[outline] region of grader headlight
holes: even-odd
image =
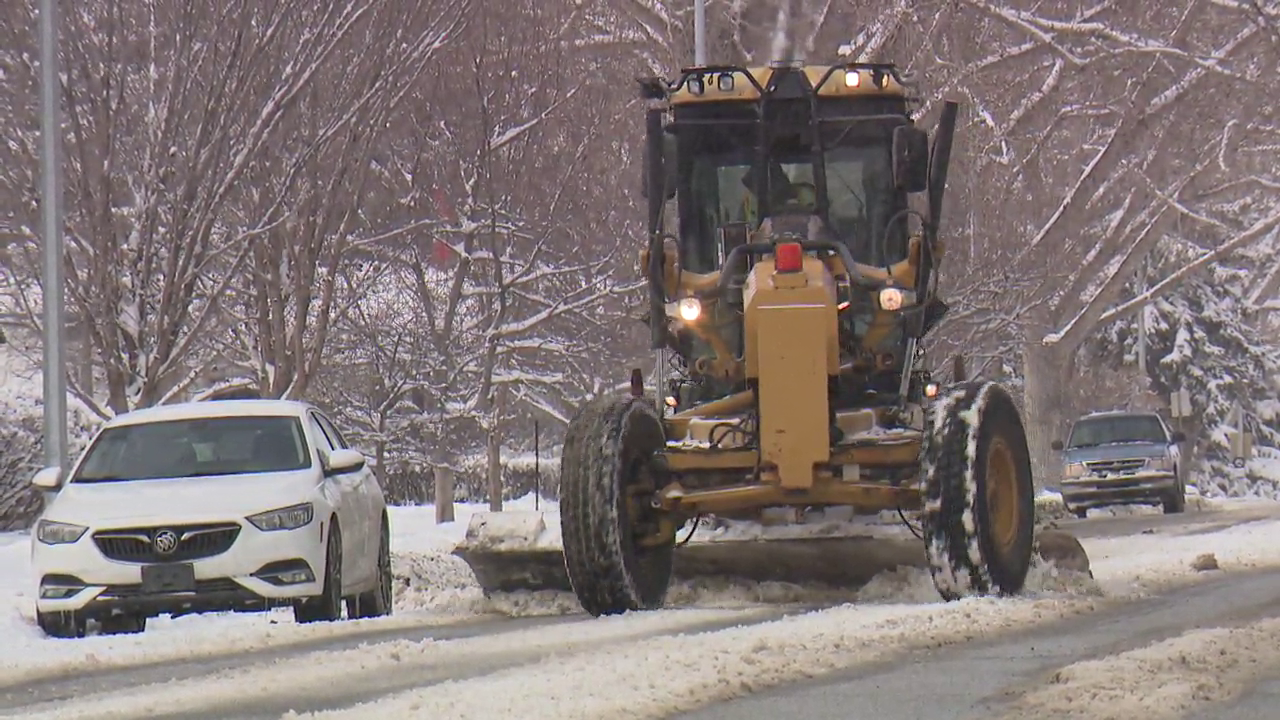
[[[916,295],[914,291],[897,287],[883,287],[876,295],[878,306],[882,309],[888,311],[896,311],[916,303]]]
[[[677,305],[677,311],[681,319],[687,322],[692,322],[696,320],[700,317],[702,310],[702,306],[700,300],[695,297],[687,297],[681,299]]]
[[[861,83],[861,73],[857,70],[845,70],[845,83],[847,87],[859,87]]]

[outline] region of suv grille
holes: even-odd
[[[1133,474],[1140,471],[1147,465],[1147,460],[1143,458],[1127,459],[1096,461],[1090,461],[1085,463],[1091,473],[1101,476]]]
[[[215,556],[225,552],[231,548],[241,529],[239,525],[230,523],[207,525],[165,526],[108,530],[96,532],[93,537],[95,543],[104,556],[115,561],[139,563],[184,562]],[[173,540],[167,536],[157,545],[157,536],[171,532],[178,540],[167,553],[165,540]]]

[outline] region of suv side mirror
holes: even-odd
[[[1171,443],[1177,444],[1182,443],[1186,441],[1186,436],[1184,432],[1180,431],[1173,431],[1171,435]]]
[[[358,471],[364,467],[366,463],[365,455],[354,449],[338,449],[330,453],[325,466],[325,476],[331,476]]]
[[[1054,451],[1062,451],[1064,448],[1064,443],[1060,440],[1053,440],[1051,444],[1051,449]]]
[[[910,193],[924,192],[928,187],[929,145],[927,132],[911,125],[900,125],[894,129],[892,141],[893,177],[895,187]]]
[[[37,472],[31,480],[32,485],[43,490],[56,490],[60,488],[63,480],[61,468],[56,466],[44,468]]]

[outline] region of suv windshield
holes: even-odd
[[[299,419],[286,416],[251,416],[189,419],[120,426],[104,430],[92,445],[72,482],[84,483],[293,471],[311,467],[312,463]]]
[[[1168,439],[1163,426],[1158,417],[1151,415],[1120,415],[1083,419],[1077,422],[1073,428],[1067,447],[1072,448],[1088,447],[1114,443],[1167,443]]]

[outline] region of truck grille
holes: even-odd
[[[1085,463],[1091,474],[1102,476],[1124,475],[1131,474],[1141,471],[1147,465],[1147,460],[1143,458],[1129,459],[1090,461]]]
[[[233,523],[132,528],[99,531],[93,535],[94,542],[105,557],[116,561],[136,563],[187,562],[218,555],[230,549],[240,532],[240,526]],[[157,546],[156,537],[167,532],[176,536],[177,542],[169,552],[164,552],[165,542]]]

